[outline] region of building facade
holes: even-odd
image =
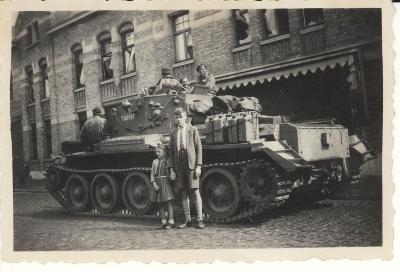
[[[274,10],[222,10],[128,11],[54,12],[20,12],[15,25],[12,46],[11,105],[13,156],[23,158],[42,169],[51,154],[60,154],[61,142],[77,140],[82,123],[89,117],[94,106],[102,105],[106,110],[126,98],[133,97],[143,88],[153,86],[161,77],[161,67],[171,67],[176,78],[186,77],[193,82],[196,76],[195,67],[202,62],[215,77],[219,93],[258,97],[265,113],[271,115],[284,114],[296,119],[335,118],[355,132],[365,137],[378,152],[381,148],[382,118],[383,105],[381,16],[380,9],[278,9]]]

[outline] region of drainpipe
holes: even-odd
[[[54,38],[51,34],[51,38],[52,60],[53,65],[54,83],[54,88],[55,86],[54,92],[55,99],[56,119],[57,137],[57,141],[59,146],[59,155],[61,152],[60,131],[59,111],[58,100],[58,91],[56,75],[55,62],[54,43]]]

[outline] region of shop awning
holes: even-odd
[[[354,59],[353,54],[347,54],[345,55],[333,56],[325,55],[314,58],[311,58],[286,62],[281,64],[259,67],[236,73],[222,75],[216,76],[217,83],[217,87],[221,90],[231,89],[235,87],[238,88],[242,86],[254,85],[258,83],[262,84],[274,80],[286,79],[292,76],[296,76],[300,74],[305,75],[308,73],[314,73],[318,70],[324,71],[329,67],[332,69],[338,66],[343,67],[348,65],[350,69],[350,73],[347,80],[352,84],[351,89],[357,88],[357,71]]]

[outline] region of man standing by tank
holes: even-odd
[[[84,124],[82,129],[80,133],[81,141],[83,144],[91,149],[93,144],[105,139],[106,121],[107,123],[106,119],[101,116],[102,112],[101,108],[97,106],[92,110],[93,114],[93,117],[87,120]]]
[[[202,158],[202,147],[199,134],[197,128],[187,123],[187,112],[182,108],[177,108],[174,112],[176,128],[170,135],[169,162],[171,180],[176,180],[176,189],[180,194],[182,198],[182,202],[185,218],[185,222],[177,227],[181,229],[192,225],[190,211],[189,194],[191,194],[191,198],[195,205],[197,216],[194,226],[202,230],[205,226],[203,222],[202,209],[202,201],[199,189],[199,179],[201,174]]]

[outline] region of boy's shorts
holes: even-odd
[[[179,153],[178,169],[176,175],[176,182],[175,186],[177,191],[196,189],[200,188],[199,187],[199,177],[195,178],[195,170],[193,169],[189,169],[188,165],[187,156],[186,150],[181,150]]]

